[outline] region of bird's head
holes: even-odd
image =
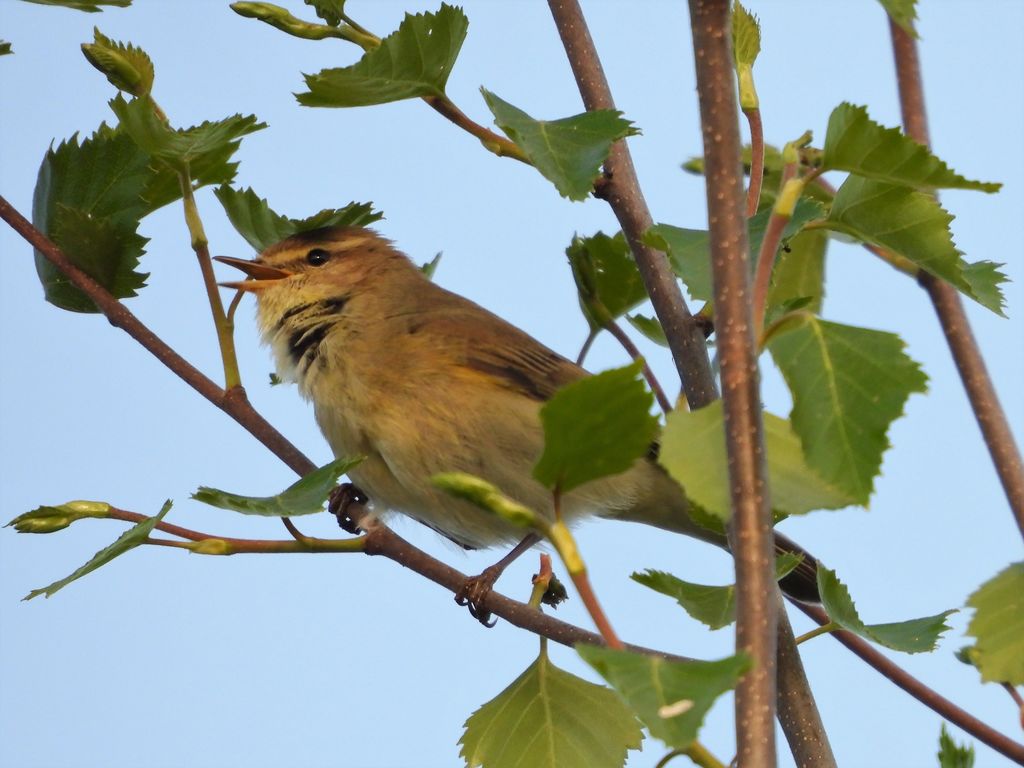
[[[406,257],[394,248],[390,242],[372,230],[358,227],[327,227],[294,235],[266,249],[253,260],[221,256],[215,257],[218,261],[238,268],[249,277],[245,281],[221,282],[222,286],[254,293],[259,301],[261,312],[272,307],[283,313],[292,307],[364,289],[393,266],[403,271],[410,265]]]

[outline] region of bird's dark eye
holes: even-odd
[[[306,255],[306,262],[313,266],[320,266],[326,263],[330,257],[330,253],[322,248],[313,248]]]

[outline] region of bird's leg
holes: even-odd
[[[455,596],[456,602],[460,605],[466,605],[471,615],[486,627],[493,627],[497,620],[491,621],[491,613],[483,608],[483,603],[492,590],[495,583],[507,567],[521,555],[535,545],[541,539],[537,533],[529,533],[507,554],[497,562],[487,568],[478,575],[467,579]]]
[[[347,482],[338,485],[331,493],[328,500],[328,511],[336,517],[340,528],[353,535],[358,535],[364,531],[359,524],[361,518],[365,512],[365,506],[368,501],[367,495],[352,483]]]

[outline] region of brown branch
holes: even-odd
[[[785,735],[796,765],[801,767],[836,768],[836,761],[826,735],[826,731],[809,686],[799,654],[790,622],[781,600],[781,593],[777,593],[778,606],[777,611],[777,654],[778,678],[777,717]]]
[[[499,157],[509,157],[529,165],[533,164],[524,152],[512,141],[491,131],[472,120],[447,97],[431,96],[425,96],[421,99],[440,114],[453,123],[478,139],[484,147]]]
[[[653,306],[661,322],[690,407],[696,409],[713,401],[717,395],[702,331],[687,307],[680,288],[664,254],[643,243],[643,235],[654,223],[642,193],[626,142],[618,141],[612,147],[605,165],[605,177],[599,186],[599,193],[610,205],[630,246]],[[615,105],[594,44],[577,0],[549,0],[549,6],[587,110],[614,109]]]
[[[932,302],[996,470],[1021,534],[1024,537],[1024,464],[966,315],[959,294],[952,286],[922,270],[918,281],[927,292]],[[924,146],[930,143],[919,57],[915,38],[889,18],[904,130],[908,136]]]
[[[857,635],[841,630],[829,634],[892,682],[941,716],[1000,753],[1019,764],[1024,765],[1024,744],[1017,743],[978,719],[909,674]],[[821,608],[798,603],[793,603],[821,626],[830,620]]]
[[[653,221],[643,197],[626,142],[620,141],[614,145],[605,164],[606,176],[597,191],[611,206],[630,245],[655,310],[662,323],[690,408],[704,407],[718,397],[706,349],[702,323],[691,315],[663,254],[645,245],[641,238]],[[587,110],[614,109],[614,102],[595,47],[577,0],[549,0],[549,5]],[[801,674],[790,674],[782,674],[785,682],[794,684],[807,679]],[[810,722],[811,718],[794,718],[783,724],[795,728],[798,723],[802,726]],[[811,691],[806,687],[799,695],[813,707]],[[800,664],[798,653],[786,657],[785,664]],[[828,742],[822,730],[817,740]],[[805,731],[794,737],[808,739]],[[779,695],[789,695],[788,689]]]
[[[713,284],[732,506],[729,538],[736,565],[736,646],[754,658],[754,668],[737,684],[735,705],[738,761],[741,766],[776,766],[774,708],[776,697],[777,608],[771,511],[767,491],[761,403],[750,297],[750,276],[738,116],[734,85],[728,0],[689,0],[704,149]]]

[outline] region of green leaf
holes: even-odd
[[[887,128],[871,120],[865,107],[857,106],[844,102],[834,109],[829,120],[822,159],[824,170],[845,170],[863,177],[926,191],[945,188],[970,189],[992,193],[999,190],[1002,184],[970,180],[956,173],[924,146],[916,142],[897,128]]]
[[[630,324],[648,339],[663,347],[669,346],[665,332],[659,320],[655,317],[650,317],[638,314],[626,315],[626,318]]]
[[[158,116],[153,101],[147,96],[126,101],[120,94],[109,103],[118,118],[121,126],[143,150],[179,171],[188,171],[192,164],[202,162],[205,158],[230,156],[239,146],[241,137],[265,128],[266,124],[258,122],[255,116],[234,115],[218,122],[208,122],[186,129],[174,129],[163,119]],[[226,183],[234,177],[235,165],[224,163],[216,181]]]
[[[677,410],[669,415],[660,442],[659,461],[684,488],[688,497],[721,520],[726,521],[731,517],[731,501],[722,406],[721,400],[691,412]],[[788,514],[801,514],[817,509],[837,509],[856,503],[850,496],[827,482],[805,464],[799,441],[789,422],[769,413],[763,414],[769,487],[772,507]]]
[[[434,474],[430,479],[433,485],[455,497],[471,502],[481,509],[497,516],[514,525],[525,528],[535,528],[547,525],[532,509],[508,497],[495,485],[477,476],[460,472]]]
[[[277,495],[268,497],[250,497],[201,486],[191,497],[196,500],[220,508],[246,514],[278,517],[308,515],[322,511],[324,503],[335,486],[339,477],[362,461],[362,457],[352,458],[340,458],[311,472]]]
[[[345,0],[304,0],[306,5],[312,6],[318,16],[331,26],[339,26],[343,21]]]
[[[635,572],[630,576],[635,581],[655,591],[673,598],[693,618],[714,630],[727,626],[735,620],[735,585],[706,585],[684,581],[666,572],[650,569],[645,572]],[[794,569],[802,558],[792,553],[785,553],[776,559],[776,578],[780,579]]]
[[[649,413],[654,398],[639,377],[643,362],[637,361],[630,365],[581,379],[562,388],[541,408],[540,414],[545,436],[544,450],[533,471],[534,477],[548,488],[557,488],[564,493],[591,480],[624,472],[639,458],[648,452],[657,434],[658,420]]]
[[[135,297],[139,289],[145,287],[148,274],[135,271],[143,254],[148,239],[137,234],[134,227],[124,226],[108,219],[99,219],[90,214],[77,209],[58,206],[58,216],[51,228],[52,239],[58,244],[73,244],[75,263],[117,298]],[[93,302],[71,283],[69,278],[45,258],[37,261],[37,271],[45,288],[47,300],[64,309],[86,313],[98,311]]]
[[[356,64],[342,68],[326,69],[315,75],[305,75],[308,92],[295,95],[299,103],[306,106],[333,107],[367,106],[418,97],[442,97],[446,84],[467,32],[468,20],[462,10],[444,3],[436,13],[406,15],[398,30],[384,39],[378,47],[367,52]]]
[[[115,558],[144,543],[158,522],[162,520],[172,506],[172,502],[168,499],[156,516],[147,518],[126,531],[114,542],[98,552],[84,565],[65,578],[55,582],[41,589],[32,590],[23,600],[30,600],[42,594],[48,598],[72,582],[105,565]]]
[[[82,44],[81,49],[89,62],[107,77],[108,81],[118,89],[137,96],[146,96],[151,92],[154,79],[154,69],[152,61],[143,50],[132,45],[114,41],[104,36],[98,29],[94,27],[94,44]]]
[[[917,38],[918,36],[914,27],[914,22],[917,17],[916,10],[916,0],[878,0],[891,18],[897,24],[913,37]]]
[[[85,12],[100,12],[103,10],[101,6],[121,7],[126,7],[130,6],[132,0],[93,0],[89,1],[81,0],[26,0],[29,2],[44,5],[64,7]]]
[[[711,662],[705,661],[676,662],[630,652],[594,646],[577,645],[576,649],[580,656],[617,690],[654,736],[674,748],[685,748],[696,739],[705,716],[718,696],[734,687],[739,678],[751,668],[750,659],[742,654]]]
[[[588,682],[556,667],[549,660],[545,650],[538,659],[501,693],[474,712],[466,722],[460,752],[468,768],[483,766],[489,768],[619,768],[624,764],[628,750],[639,749],[643,736],[636,718],[615,693],[608,688]]]
[[[19,515],[9,522],[5,527],[13,526],[19,533],[46,534],[61,530],[80,519],[87,518],[102,519],[108,517],[111,508],[109,504],[103,502],[76,500],[57,506],[49,506],[45,505]]]
[[[943,722],[940,733],[938,758],[940,768],[973,768],[975,760],[975,753],[972,745],[960,746],[956,744],[948,733]]]
[[[823,230],[806,230],[789,240],[788,246],[780,250],[772,275],[772,281],[767,298],[769,323],[784,308],[793,306],[794,302],[806,299],[802,306],[808,311],[816,314],[820,313],[824,297],[825,257],[828,241],[828,235]]]
[[[834,571],[827,569],[819,563],[817,571],[819,592],[825,609],[833,622],[845,629],[893,650],[909,653],[933,651],[941,634],[950,628],[944,620],[955,611],[949,610],[936,615],[894,623],[866,625],[860,618],[846,586],[839,580]]]
[[[710,260],[709,237],[707,230],[688,229],[660,223],[653,226],[642,236],[646,244],[666,253],[675,274],[683,280],[691,297],[697,301],[713,301],[713,293]]]
[[[953,242],[949,226],[953,218],[932,196],[912,189],[851,175],[836,192],[831,211],[824,223],[827,228],[849,235],[858,240],[887,249],[914,262],[917,266],[950,283],[965,294],[998,314],[1002,315],[1003,296],[997,285],[1005,281],[1005,276],[996,269],[997,265],[987,262],[972,265],[965,262]]]
[[[580,306],[592,330],[604,327],[607,321],[617,318],[647,299],[646,290],[634,259],[622,233],[610,237],[601,232],[589,237],[575,236],[566,251],[577,288]]]
[[[140,194],[150,174],[148,157],[137,148],[129,137],[102,126],[93,136],[78,143],[77,135],[46,153],[39,171],[33,202],[33,224],[57,244],[71,261],[117,298],[130,298],[144,283],[146,275],[135,271],[147,240],[137,235],[138,220],[147,210]],[[91,299],[72,285],[38,250],[35,255],[36,267],[48,302],[67,310],[81,312],[98,312]]]
[[[733,57],[737,68],[744,67],[752,67],[760,51],[761,42],[760,37],[760,26],[756,16],[747,11],[738,0],[733,3],[732,24]]]
[[[823,321],[806,311],[789,314],[769,331],[767,345],[777,366],[782,372],[793,396],[792,425],[801,442],[807,463],[827,481],[844,490],[859,504],[867,504],[885,451],[889,447],[887,432],[892,421],[901,416],[910,393],[926,391],[927,378],[918,365],[905,354],[903,341],[894,334]]]
[[[330,226],[348,227],[365,226],[382,218],[382,213],[373,211],[371,203],[350,203],[342,209],[326,209],[306,219],[292,219],[276,213],[269,206],[266,200],[261,198],[250,188],[239,191],[223,185],[214,192],[235,229],[258,252],[297,233]]]
[[[572,200],[581,201],[588,197],[614,142],[639,133],[630,121],[621,117],[622,113],[614,110],[596,110],[553,121],[538,120],[486,90],[480,90],[499,127],[527,156],[531,162],[543,176],[553,183],[560,194]]]
[[[430,261],[424,263],[420,266],[420,270],[428,279],[432,280],[442,257],[442,252],[438,252]]]
[[[1011,565],[984,584],[968,598],[967,605],[976,610],[966,632],[977,639],[971,658],[980,671],[984,681],[1004,682],[1013,685],[1024,685],[1024,562],[1018,562]]]
[[[711,276],[709,235],[707,231],[682,228],[666,224],[656,224],[643,235],[644,243],[667,253],[674,273],[684,281],[691,296],[697,301],[713,301],[713,290]],[[782,247],[787,247],[788,240],[796,235],[809,222],[823,216],[823,209],[819,202],[802,197],[796,205],[793,215],[783,230]],[[771,209],[763,209],[748,220],[748,237],[751,256],[751,271],[756,267],[756,261],[767,227]]]
[[[13,54],[12,44],[9,42],[0,39],[0,55],[6,55]]]

